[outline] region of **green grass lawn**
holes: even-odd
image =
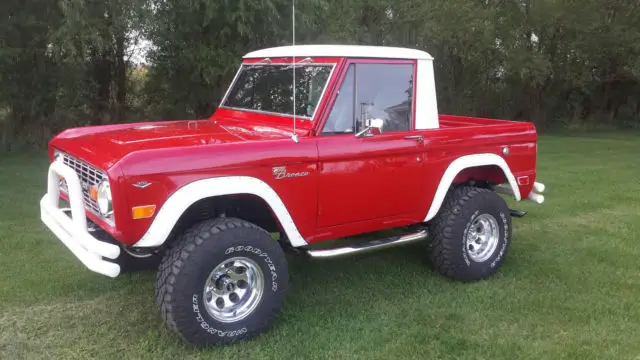
[[[343,259],[316,261],[290,258],[291,289],[281,314],[271,331],[255,340],[224,348],[196,349],[186,346],[164,327],[154,305],[154,273],[143,273],[112,279],[88,271],[40,223],[38,201],[45,191],[47,159],[40,154],[0,156],[0,359],[41,358],[89,358],[316,359],[324,358],[347,359],[447,358],[464,359],[640,359],[640,136],[619,133],[585,137],[545,136],[540,139],[538,178],[547,185],[545,205],[525,202],[516,206],[530,212],[524,219],[514,219],[514,241],[503,269],[490,280],[472,284],[453,283],[427,268],[419,246],[411,246]]]

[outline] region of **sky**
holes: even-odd
[[[130,44],[129,48],[126,50],[129,55],[129,60],[136,64],[148,64],[147,53],[152,47],[151,41],[146,39],[140,39],[137,44]]]

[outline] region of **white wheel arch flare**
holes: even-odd
[[[464,169],[481,166],[489,166],[494,165],[500,167],[506,176],[507,180],[513,191],[516,200],[520,202],[521,198],[520,190],[514,176],[505,160],[498,155],[491,153],[483,153],[463,156],[453,161],[447,168],[442,177],[428,212],[424,220],[426,222],[432,219],[438,213],[452,183],[456,176]]]
[[[156,247],[162,245],[168,238],[170,233],[180,217],[192,204],[204,198],[242,193],[255,195],[261,198],[269,205],[281,224],[292,246],[297,247],[303,246],[308,244],[301,235],[284,203],[275,191],[265,182],[257,178],[245,176],[230,176],[204,179],[192,182],[179,189],[167,199],[159,211],[151,225],[142,238],[132,246],[137,247]],[[504,159],[498,155],[490,153],[463,156],[453,161],[444,172],[428,212],[424,220],[426,222],[432,219],[438,212],[455,177],[464,169],[474,167],[492,165],[499,166],[505,174],[517,201],[521,201],[521,195],[515,178],[508,165]]]
[[[242,193],[255,195],[265,200],[279,220],[292,246],[296,247],[308,245],[299,232],[289,212],[279,196],[268,184],[257,178],[244,176],[229,176],[223,177],[209,178],[195,181],[182,187],[169,197],[159,211],[151,225],[142,238],[132,246],[137,247],[154,247],[162,245],[167,239],[174,226],[180,217],[193,203],[204,198]]]

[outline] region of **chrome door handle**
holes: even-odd
[[[419,142],[422,142],[423,140],[423,136],[419,135],[414,135],[410,136],[405,136],[404,139],[409,140],[415,140]]]

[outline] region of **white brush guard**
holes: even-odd
[[[40,201],[41,215],[41,220],[70,251],[90,270],[113,278],[118,276],[120,272],[120,266],[102,258],[116,259],[120,253],[120,248],[116,245],[99,240],[92,236],[88,230],[81,185],[77,174],[73,169],[59,161],[54,161],[50,166],[48,172],[48,187],[47,192]],[[60,181],[60,176],[64,177],[68,190],[70,209],[66,208],[62,209],[59,207]],[[65,213],[71,211],[71,218]]]

